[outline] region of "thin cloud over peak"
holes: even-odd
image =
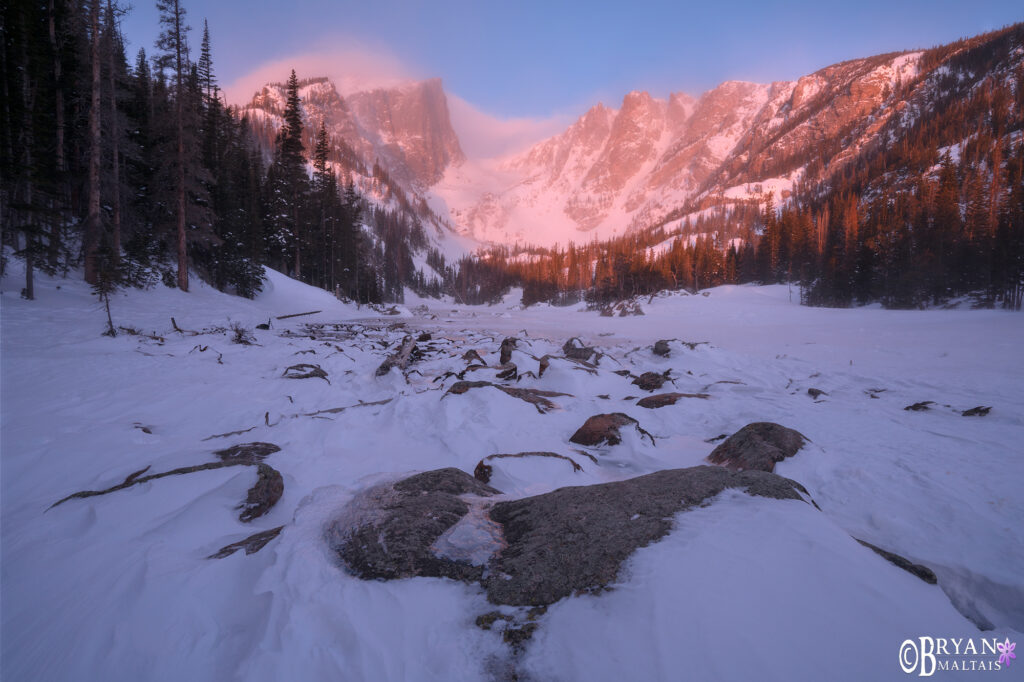
[[[424,80],[438,75],[419,73],[385,49],[360,46],[339,49],[331,47],[332,42],[354,44],[350,39],[339,38],[323,44],[323,49],[266,62],[226,86],[224,92],[229,104],[244,105],[267,83],[284,82],[293,68],[300,79],[325,76],[331,79],[342,96],[373,89],[398,87],[410,82]],[[472,159],[494,158],[521,151],[530,145],[560,132],[571,122],[572,118],[563,114],[540,118],[523,117],[503,118],[487,113],[468,101],[445,89],[452,125],[458,136],[464,153]]]
[[[263,64],[224,87],[229,104],[245,104],[267,83],[285,81],[293,68],[300,79],[304,78],[325,76],[330,78],[342,95],[383,87],[394,87],[410,81],[421,80],[427,76],[415,72],[388,51],[378,48],[359,47],[332,48],[329,41],[323,49],[278,59]],[[337,42],[351,44],[351,40],[338,38]]]

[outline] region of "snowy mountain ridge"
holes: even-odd
[[[865,150],[897,141],[940,98],[965,93],[992,77],[1017,79],[1024,49],[1008,51],[996,72],[976,72],[952,62],[960,51],[955,44],[934,50],[884,54],[835,64],[794,80],[763,84],[730,80],[696,97],[678,91],[661,100],[644,91],[628,92],[617,109],[598,102],[561,133],[501,158],[466,158],[449,115],[446,95],[439,78],[343,94],[325,77],[309,80],[301,92],[309,121],[325,120],[333,137],[352,150],[355,159],[366,169],[379,164],[433,223],[481,243],[527,243],[540,245],[605,239],[663,222],[668,217],[722,203],[764,201],[770,192],[777,203],[787,199],[797,185],[824,182],[858,159]],[[253,117],[281,115],[283,85],[267,85],[243,109]]]

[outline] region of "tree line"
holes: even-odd
[[[190,271],[222,290],[252,298],[261,288],[264,264],[353,300],[369,302],[401,294],[401,285],[386,280],[380,263],[386,256],[363,227],[374,215],[335,159],[338,141],[331,140],[322,121],[315,129],[313,149],[306,150],[308,136],[294,71],[289,77],[284,122],[268,145],[245,114],[225,103],[216,78],[209,30],[204,20],[198,60],[189,42],[190,27],[181,0],[156,0],[161,31],[152,56],[142,47],[130,64],[118,22],[126,11],[116,0],[13,0],[2,9],[2,106],[0,110],[0,219],[1,269],[10,250],[25,261],[24,297],[33,298],[35,272],[59,273],[82,265],[85,281],[103,290],[122,285],[151,286],[159,282],[188,291]]]

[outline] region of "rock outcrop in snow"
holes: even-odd
[[[734,470],[756,470],[773,472],[776,463],[794,455],[806,443],[808,439],[799,432],[777,424],[768,422],[755,422],[745,426],[716,447],[708,457],[709,462],[727,467]]]
[[[576,593],[598,591],[615,582],[622,564],[635,550],[663,537],[672,529],[672,515],[704,503],[728,488],[736,488],[750,495],[783,500],[803,500],[804,487],[790,479],[760,471],[735,472],[721,467],[700,466],[684,469],[665,470],[627,480],[594,485],[563,488],[544,494],[491,504],[486,499],[502,493],[455,468],[435,470],[369,489],[355,499],[327,529],[328,543],[351,572],[365,579],[393,579],[420,576],[445,577],[483,584],[491,603],[524,606],[545,606]]]

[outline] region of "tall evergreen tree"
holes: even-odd
[[[305,235],[304,214],[309,187],[303,154],[304,148],[302,140],[303,122],[298,80],[293,69],[287,83],[287,95],[283,126],[277,137],[274,161],[268,173],[268,209],[267,214],[268,240],[272,255],[276,255],[284,272],[290,271],[297,277],[301,277],[303,239]]]
[[[185,10],[178,0],[155,0],[162,29],[157,41],[157,49],[163,53],[156,59],[161,71],[171,68],[174,76],[175,170],[175,198],[177,271],[177,286],[184,291],[188,291],[189,284],[186,234],[185,167],[185,142],[184,138],[185,96],[184,87],[188,69],[187,50],[187,34],[190,28],[185,22]]]

